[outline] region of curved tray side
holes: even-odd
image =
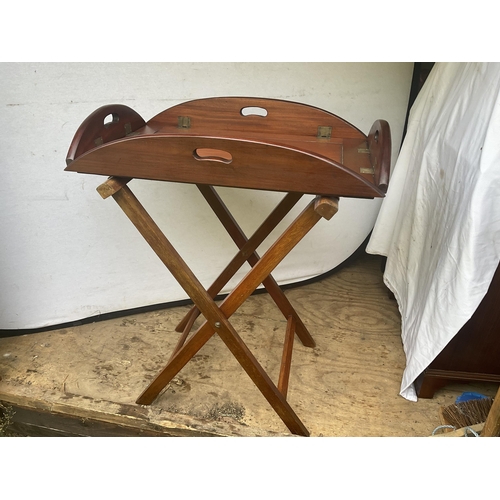
[[[267,190],[362,198],[383,197],[383,192],[360,175],[331,159],[291,148],[254,141],[208,137],[157,134],[127,137],[101,146],[82,155],[68,166],[65,170],[98,175],[127,177]]]
[[[148,123],[152,128],[163,133],[168,133],[178,130],[181,134],[183,127],[189,135],[216,135],[222,137],[249,139],[254,133],[268,139],[277,136],[281,137],[285,136],[327,140],[324,136],[328,133],[334,138],[367,138],[364,134],[350,123],[335,115],[317,107],[290,101],[266,98],[244,97],[215,97],[189,101],[172,107],[153,117]]]
[[[138,113],[127,106],[119,104],[111,104],[100,107],[87,117],[82,123],[75,134],[67,154],[66,163],[68,165],[82,154],[103,144],[122,138],[144,126],[145,122]]]
[[[374,172],[374,181],[381,191],[386,192],[388,187],[390,174],[391,150],[391,134],[388,122],[384,120],[376,120],[372,126],[368,136],[368,147],[370,151],[370,158]]]

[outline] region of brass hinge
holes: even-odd
[[[330,126],[318,126],[317,133],[317,138],[326,139],[330,139],[331,137],[332,131],[332,127]]]
[[[372,168],[360,168],[360,173],[363,174],[369,174],[374,175],[374,169]]]
[[[366,148],[358,148],[358,153],[363,154],[368,154],[370,153],[370,149]]]
[[[190,127],[190,117],[186,116],[179,116],[178,119],[178,128],[185,129],[189,129]]]

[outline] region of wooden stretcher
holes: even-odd
[[[99,108],[84,121],[76,132],[67,155],[67,171],[109,176],[97,189],[103,199],[112,196],[195,304],[176,330],[181,333],[178,343],[165,367],[136,400],[138,404],[150,405],[176,375],[216,332],[288,428],[294,434],[306,436],[310,433],[286,400],[295,333],[304,346],[315,347],[315,341],[270,273],[321,218],[331,219],[338,209],[338,197],[372,198],[384,196],[389,180],[391,145],[390,127],[385,120],[376,120],[367,136],[349,123],[335,115],[312,106],[281,100],[243,97],[196,99],[167,109],[146,123],[137,112],[124,105],[109,105]],[[210,287],[205,289],[126,184],[133,178],[189,183],[196,185],[239,249],[235,256]],[[275,385],[228,320],[261,283],[287,320],[280,374]],[[250,238],[245,235],[213,187],[220,186],[286,192],[282,200]],[[256,252],[257,248],[306,193],[316,196],[261,257]],[[252,268],[219,306],[213,300],[246,261]],[[190,332],[200,312],[206,320],[196,331]]]

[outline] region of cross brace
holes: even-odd
[[[308,436],[309,432],[286,400],[293,345],[294,332],[305,346],[314,347],[314,341],[290,303],[270,274],[283,259],[314,226],[322,218],[331,219],[338,209],[338,198],[319,196],[312,200],[266,252],[260,258],[255,250],[299,200],[301,195],[293,193],[288,193],[272,213],[248,240],[212,186],[197,185],[201,192],[239,248],[239,252],[208,290],[205,289],[138,200],[127,185],[131,178],[111,177],[97,189],[103,198],[112,196],[167,268],[189,296],[195,305],[176,328],[183,333],[168,363],[137,399],[137,404],[150,405],[164,388],[216,332],[284,423],[293,434]],[[275,385],[228,320],[261,283],[262,283],[288,321],[278,384]],[[246,260],[252,267],[238,284],[219,306],[214,302],[214,298]],[[201,313],[206,321],[187,339],[196,318]]]

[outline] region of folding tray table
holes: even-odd
[[[391,148],[390,127],[384,119],[375,121],[368,136],[338,116],[312,106],[283,100],[241,97],[221,97],[189,101],[165,110],[146,123],[137,112],[124,105],[106,105],[93,112],[79,127],[68,150],[66,171],[109,176],[97,189],[102,198],[113,197],[194,303],[193,307],[176,329],[182,335],[165,367],[136,400],[138,404],[150,405],[165,387],[213,335],[217,333],[288,428],[294,434],[306,436],[310,433],[286,400],[295,333],[304,346],[315,347],[315,341],[270,273],[321,218],[330,219],[338,211],[338,197],[371,198],[384,197],[389,179]],[[189,183],[196,185],[239,249],[233,259],[209,288],[205,289],[126,184],[133,178]],[[274,383],[228,320],[261,283],[288,321],[278,382]],[[216,186],[286,192],[281,201],[250,238],[245,235],[215,190]],[[255,251],[305,193],[315,197],[261,257]],[[246,261],[252,268],[218,306],[213,300]],[[206,320],[194,333],[190,332],[200,312]]]

